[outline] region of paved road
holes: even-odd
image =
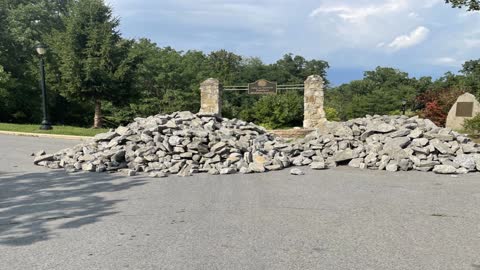
[[[395,174],[375,171],[362,171],[345,168],[323,171],[306,171],[306,176],[292,176],[286,171],[254,175],[213,176],[202,175],[186,178],[151,179],[139,177],[127,178],[120,175],[81,173],[67,176],[63,171],[51,171],[31,165],[30,153],[39,149],[53,151],[73,145],[75,141],[68,141],[22,137],[0,136],[0,269],[255,269],[449,269],[480,269],[480,174],[455,177],[412,172]]]

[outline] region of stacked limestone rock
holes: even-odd
[[[180,112],[169,115],[159,115],[146,118],[139,118],[129,125],[95,136],[92,141],[72,148],[63,150],[53,155],[37,155],[33,163],[51,168],[64,168],[71,172],[82,170],[95,172],[114,171],[124,170],[128,175],[133,175],[139,172],[148,172],[154,177],[162,177],[168,174],[178,174],[182,176],[186,176],[199,172],[207,172],[211,174],[229,174],[239,172],[245,173],[256,172],[264,172],[268,170],[278,170],[289,166],[291,148],[280,139],[274,137],[261,127],[239,120],[222,119],[211,115],[193,114],[189,112]]]
[[[237,119],[230,120],[209,115],[193,114],[189,112],[179,112],[168,115],[159,115],[146,118],[139,118],[129,125],[95,136],[92,141],[72,148],[63,150],[53,155],[38,153],[33,163],[51,168],[65,168],[68,172],[82,171],[125,171],[129,176],[141,172],[149,173],[153,177],[161,177],[171,174],[186,176],[199,172],[207,172],[211,174],[256,173],[283,169],[292,165],[299,166],[309,166],[314,169],[323,169],[345,164],[358,168],[394,171],[403,170],[433,171],[437,173],[463,173],[480,171],[480,147],[464,136],[450,130],[438,127],[430,121],[416,117],[410,118],[402,116],[369,116],[340,123],[327,123],[326,132],[316,131],[310,134],[306,138],[289,143],[268,133],[261,127]],[[298,170],[292,170],[291,174],[303,174]]]
[[[364,118],[355,119],[340,123],[328,123],[326,127],[327,133],[315,132],[308,135],[304,140],[297,142],[305,151],[292,162],[296,165],[312,163],[312,168],[323,167],[333,167],[343,163],[356,168],[395,171],[417,170],[448,174],[480,171],[480,146],[474,143],[468,138],[447,128],[439,128],[432,121],[415,117],[409,118],[405,116],[368,116]]]

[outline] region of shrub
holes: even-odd
[[[326,117],[328,121],[339,121],[341,120],[339,116],[339,114],[337,110],[331,107],[325,107],[325,111]]]
[[[480,133],[480,113],[474,117],[470,119],[466,119],[464,123],[464,129],[468,132],[474,135],[479,135]]]
[[[303,95],[290,91],[282,94],[268,96],[264,96],[253,105],[253,119],[255,123],[259,123],[267,128],[278,128],[298,126],[302,126],[303,120]]]
[[[444,126],[447,118],[448,114],[443,107],[439,105],[437,101],[432,101],[427,103],[425,109],[421,112],[421,116],[424,118],[430,119],[432,121],[437,125],[440,126]]]
[[[463,89],[451,88],[446,88],[444,89],[436,90],[432,89],[427,91],[418,97],[417,98],[417,106],[422,109],[420,112],[420,116],[431,120],[438,126],[445,126],[446,121],[449,111],[453,105],[456,101],[458,97],[464,93]]]

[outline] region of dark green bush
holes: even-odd
[[[480,113],[474,117],[470,119],[466,119],[464,125],[464,129],[468,132],[474,135],[479,135],[480,133]]]
[[[247,116],[254,118],[249,120],[262,125],[267,128],[282,128],[287,127],[302,126],[303,120],[303,95],[299,93],[291,91],[277,95],[267,96],[263,97],[255,103],[248,113],[243,113]]]

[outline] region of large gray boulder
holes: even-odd
[[[93,140],[98,142],[99,141],[109,141],[113,139],[115,137],[120,135],[115,132],[109,132],[105,133],[97,134],[98,135],[94,136]]]
[[[456,156],[453,161],[453,162],[466,169],[469,171],[475,171],[476,169],[476,160],[474,156],[472,155],[466,155],[463,154]]]
[[[305,173],[301,170],[297,168],[294,168],[290,170],[290,174],[295,175],[304,175]]]
[[[54,155],[48,154],[43,154],[45,155],[36,156],[34,159],[34,164],[36,165],[40,163],[40,162],[49,161],[53,161],[54,159]]]
[[[337,163],[340,162],[348,161],[353,159],[356,158],[354,151],[351,149],[348,149],[344,150],[337,152],[335,156],[335,160]]]
[[[437,165],[433,167],[433,172],[439,174],[455,174],[457,173],[457,169],[453,166],[449,165]]]

